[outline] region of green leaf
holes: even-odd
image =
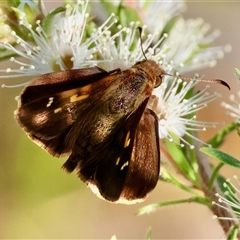
[[[21,15],[21,10],[19,10],[19,9],[15,7],[11,7],[12,10],[16,15],[19,20]]]
[[[176,200],[174,201],[169,201],[157,203],[151,204],[144,207],[138,210],[137,215],[142,215],[148,213],[154,212],[155,211],[159,208],[165,206],[180,204],[185,203],[189,203],[194,202],[205,205],[210,206],[212,204],[210,199],[203,197],[192,197],[192,198]]]
[[[171,183],[183,190],[189,193],[200,196],[200,195],[191,188],[180,182],[169,173],[166,169],[162,168],[161,172],[161,176],[162,176],[165,181],[166,179],[166,181]]]
[[[36,10],[35,12],[34,12],[30,5],[26,2],[24,5],[24,12],[26,15],[26,16],[28,23],[31,23],[29,24],[34,25],[35,23],[36,18],[37,14]]]
[[[209,156],[213,157],[221,161],[226,164],[230,165],[234,167],[240,168],[240,161],[226,153],[223,152],[217,149],[208,147],[204,147],[200,149],[201,151]]]
[[[0,8],[4,8],[7,12],[10,12],[11,11],[11,7],[17,7],[20,3],[20,1],[18,0],[14,1],[16,0],[7,0],[3,1],[0,1]]]
[[[119,8],[118,14],[119,18],[120,24],[125,27],[130,26],[128,25],[132,22],[136,22],[141,21],[140,18],[135,10],[132,8],[124,6],[121,4],[120,3]]]
[[[239,80],[240,80],[240,70],[237,68],[235,68],[235,72]]]
[[[237,122],[233,122],[231,123],[218,132],[209,142],[208,140],[208,144],[209,144],[214,148],[216,148],[220,146],[224,141],[225,136],[234,130],[235,130],[238,125],[238,123]]]
[[[111,15],[113,13],[117,15],[117,12],[118,6],[115,5],[110,2],[112,1],[100,0],[101,2],[101,4],[105,10],[106,10],[109,15]]]
[[[218,167],[215,167],[213,171],[210,179],[208,185],[210,190],[211,189],[212,189],[214,183],[218,176],[218,173],[220,170],[224,165],[224,163],[221,163],[216,166]]]
[[[198,180],[197,173],[196,173],[186,157],[188,155],[183,151],[185,150],[175,143],[174,142],[166,141],[165,143],[173,159],[174,159],[178,166],[187,178],[189,181],[193,182],[194,185],[198,185]]]
[[[14,6],[18,7],[22,2],[26,2],[23,0],[9,0],[9,3],[10,1],[13,5],[14,3]],[[31,0],[30,2],[32,2]]]
[[[236,225],[231,228],[229,234],[228,232],[227,240],[234,240],[238,239],[238,233],[239,227],[240,226]]]
[[[13,54],[3,55],[5,56],[0,56],[0,61],[3,61],[8,60],[12,57],[18,57],[18,55],[14,53]]]
[[[176,16],[172,18],[166,23],[166,24],[163,29],[161,35],[162,38],[165,33],[166,33],[168,34],[172,29],[177,21],[178,21],[179,17],[180,16]]]
[[[61,7],[56,8],[56,9],[46,16],[46,17],[42,23],[42,26],[45,32],[48,33],[49,33],[49,32],[51,28],[53,19],[54,19],[55,15],[65,11],[66,9],[66,8],[61,6]]]
[[[150,226],[147,230],[146,235],[146,240],[151,240],[152,229]]]
[[[224,185],[226,181],[226,177],[225,179],[222,175],[217,175],[216,182],[217,180],[218,185],[223,193],[226,191],[226,187],[225,189]]]

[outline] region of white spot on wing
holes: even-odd
[[[120,161],[120,157],[118,157],[116,161],[116,165],[118,165]]]
[[[126,167],[128,166],[128,161],[126,162],[122,165],[120,170],[122,170]]]
[[[125,139],[124,148],[128,147],[130,143],[131,138],[130,140],[129,135],[130,137],[130,131],[128,131]]]
[[[47,105],[46,106],[46,107],[50,107],[53,102],[54,98],[55,97],[49,97],[49,101]]]
[[[62,110],[61,106],[60,108],[54,109],[54,113],[57,113],[61,111]]]
[[[78,96],[78,94],[75,94],[70,97],[70,101],[71,103],[74,102],[80,101],[88,97],[90,95],[82,95]]]

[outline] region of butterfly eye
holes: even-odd
[[[162,82],[162,75],[161,75],[159,76],[158,76],[156,81],[155,84],[154,88],[156,88],[160,86]]]

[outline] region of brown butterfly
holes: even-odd
[[[159,85],[165,72],[153,60],[144,60],[135,64],[132,68],[122,71],[118,69],[108,72],[96,67],[58,72],[46,74],[36,78],[23,90],[20,96],[18,108],[15,112],[15,117],[17,121],[31,139],[48,152],[57,157],[70,156],[62,167],[71,173],[76,168],[79,178],[87,184],[104,199],[114,202],[134,202],[144,199],[147,195],[156,185],[159,177],[160,159],[158,128],[158,119],[155,113],[146,107],[154,87]]]
[[[160,149],[158,132],[158,117],[152,110],[147,108],[147,104],[152,94],[153,89],[161,84],[163,76],[168,74],[152,60],[144,60],[137,63],[132,67],[123,71],[119,69],[107,72],[97,67],[56,72],[43,75],[34,79],[23,91],[20,96],[18,108],[15,112],[15,117],[17,121],[31,139],[52,155],[58,157],[69,156],[63,167],[70,173],[76,168],[79,178],[88,184],[94,192],[104,199],[114,202],[132,203],[143,200],[156,185],[159,177],[160,161]],[[229,88],[228,84],[221,80],[204,80],[223,84]]]

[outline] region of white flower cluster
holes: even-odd
[[[35,45],[28,43],[13,32],[11,33],[17,40],[17,47],[7,42],[0,43],[0,47],[4,48],[20,56],[20,60],[13,57],[9,59],[19,66],[14,69],[9,68],[0,70],[0,78],[39,75],[46,73],[69,69],[77,69],[96,65],[108,71],[116,68],[125,69],[144,59],[143,51],[147,58],[156,61],[167,73],[172,74],[176,71],[182,73],[213,65],[218,57],[222,57],[224,53],[224,47],[206,48],[202,51],[201,44],[210,43],[216,37],[216,33],[204,37],[210,27],[200,19],[186,21],[180,17],[172,27],[168,33],[160,34],[169,20],[185,7],[183,3],[172,1],[165,2],[161,1],[153,2],[145,1],[135,2],[137,10],[142,21],[142,43],[140,39],[140,34],[136,27],[141,25],[137,22],[129,23],[129,27],[118,25],[118,33],[111,34],[111,28],[117,21],[113,14],[99,26],[93,25],[90,33],[88,32],[92,19],[89,10],[88,1],[80,1],[74,5],[66,5],[65,10],[54,15],[50,24],[47,29],[43,28],[40,21],[35,22],[37,26],[34,30],[22,11],[20,24],[26,27],[34,39]],[[196,120],[195,113],[220,95],[216,94],[209,95],[206,88],[187,99],[186,94],[198,83],[194,81],[184,82],[176,77],[164,77],[164,82],[155,90],[148,106],[156,112],[159,118],[160,138],[166,138],[172,141],[176,137],[182,140],[182,144],[189,144],[184,140],[183,135],[193,136],[192,131],[204,130],[208,127],[214,126],[214,123],[209,123]],[[98,13],[102,19],[107,13],[99,10]],[[91,6],[93,10],[102,3],[96,3]]]
[[[228,114],[234,118],[238,120],[240,119],[240,92],[238,92],[237,91],[236,96],[233,94],[230,95],[230,100],[232,104],[226,103],[227,102],[222,102],[222,106],[228,110],[227,113]]]
[[[232,183],[230,179],[227,179],[223,186],[226,190],[224,193],[225,196],[223,196],[218,193],[216,195],[218,198],[218,202],[214,202],[212,203],[226,210],[233,215],[231,216],[233,217],[225,217],[213,216],[214,219],[219,218],[217,219],[229,220],[233,220],[238,222],[239,225],[240,217],[240,198],[239,193],[240,195],[240,188],[239,190],[240,183],[238,178],[235,174],[234,179],[236,180],[238,187]]]

